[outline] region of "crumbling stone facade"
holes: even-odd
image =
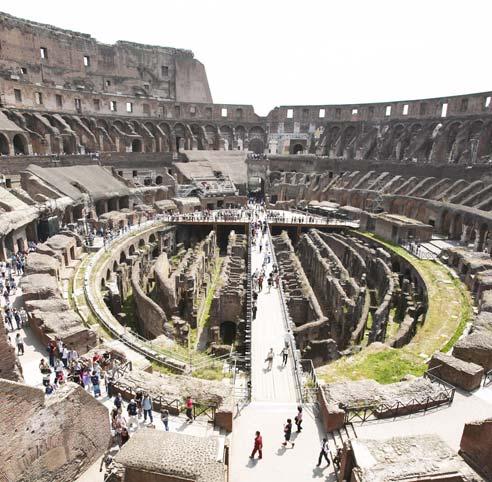
[[[476,421],[465,424],[460,444],[460,454],[487,480],[492,479],[492,420],[491,418],[480,421]]]
[[[71,482],[101,456],[107,448],[111,436],[107,409],[79,386],[69,382],[59,388],[50,396],[45,396],[43,390],[6,380],[0,379],[0,391],[2,402],[0,413],[2,432],[0,439],[0,449],[2,453],[0,464],[0,471],[7,479],[22,482],[36,481],[49,482],[56,480],[62,482]]]
[[[247,244],[247,235],[237,234],[231,230],[228,239],[227,252],[222,262],[220,277],[220,285],[216,291],[213,298],[210,310],[209,329],[209,340],[219,344],[223,342],[228,344],[232,344],[238,331],[238,326],[245,320],[246,282]]]
[[[22,381],[22,368],[16,356],[14,347],[12,343],[14,341],[9,341],[8,335],[3,331],[0,335],[0,378],[20,382]]]

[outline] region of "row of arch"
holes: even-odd
[[[32,153],[40,155],[89,153],[99,151],[136,152],[178,152],[185,149],[216,150],[224,150],[249,149],[259,153],[264,152],[266,141],[266,130],[260,125],[196,123],[173,122],[129,119],[114,117],[92,117],[62,114],[5,110],[5,115],[20,128],[16,135],[15,154],[28,154]],[[7,134],[2,134],[0,145],[0,153],[7,155],[14,155],[14,149],[9,146]]]
[[[328,125],[317,146],[316,153],[332,157],[340,157],[362,159],[396,160],[401,161],[414,159],[423,162],[436,162],[465,163],[478,162],[492,153],[492,121],[488,118],[454,119],[425,122],[414,121],[410,122],[398,122],[366,128],[360,123]]]

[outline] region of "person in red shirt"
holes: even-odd
[[[191,396],[188,396],[185,403],[186,413],[187,418],[189,423],[192,423],[193,421],[193,402]]]
[[[256,435],[254,441],[254,448],[250,456],[251,459],[253,459],[257,451],[259,454],[259,459],[262,459],[262,446],[263,448],[262,437],[259,431],[256,431]]]

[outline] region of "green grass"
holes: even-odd
[[[350,357],[338,360],[317,370],[320,378],[325,381],[355,380],[365,378],[371,378],[384,383],[391,383],[400,379],[406,374],[420,375],[425,372],[427,359],[436,351],[448,351],[460,337],[472,312],[471,296],[461,281],[455,278],[445,266],[433,260],[422,260],[415,257],[401,247],[380,239],[369,233],[361,233],[367,237],[379,241],[387,250],[395,252],[412,263],[424,280],[428,291],[428,308],[423,325],[418,328],[416,334],[410,343],[401,349],[392,349],[385,345],[376,345],[377,349],[373,352],[373,346],[364,349],[359,353]]]
[[[336,365],[336,370],[332,369],[326,372],[318,371],[319,376],[327,383],[345,380],[353,380],[372,379],[380,383],[385,384],[394,383],[399,381],[406,375],[410,374],[416,376],[422,376],[426,369],[426,364],[420,359],[411,353],[407,353],[404,349],[394,349],[383,345],[377,344],[366,348],[356,356],[343,358],[327,366],[330,368]]]
[[[225,378],[230,377],[230,373],[224,373],[222,367],[222,363],[217,366],[213,367],[209,367],[192,371],[192,377],[208,380],[222,381]]]

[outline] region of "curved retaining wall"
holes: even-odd
[[[106,280],[109,266],[113,267],[114,263],[118,264],[122,252],[129,256],[133,255],[138,248],[139,244],[143,245],[150,240],[152,235],[156,236],[156,232],[162,229],[164,225],[163,222],[149,221],[139,226],[136,226],[128,233],[114,240],[105,248],[101,248],[88,263],[84,277],[84,291],[87,303],[100,324],[115,337],[137,352],[158,363],[178,371],[184,372],[187,366],[185,360],[180,360],[166,356],[156,351],[145,341],[129,331],[118,322],[104,302],[100,289],[102,280]],[[110,248],[111,252],[106,251]]]

